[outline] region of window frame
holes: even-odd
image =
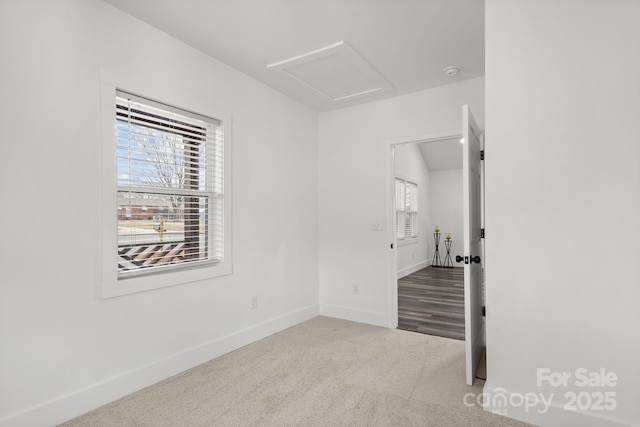
[[[101,169],[101,231],[100,236],[101,278],[101,298],[108,298],[172,286],[195,282],[211,278],[232,274],[233,270],[232,255],[232,194],[231,119],[230,115],[214,111],[208,103],[202,101],[201,93],[186,94],[168,90],[163,86],[151,83],[142,85],[139,80],[122,78],[102,69],[100,73]],[[118,244],[117,231],[117,179],[115,130],[116,106],[115,98],[118,91],[125,92],[144,99],[155,100],[161,104],[187,111],[197,111],[199,115],[214,118],[219,121],[223,140],[223,204],[222,208],[223,222],[223,251],[222,260],[218,262],[195,263],[191,266],[182,266],[148,274],[135,274],[125,278],[119,278],[117,266],[118,259],[117,248]],[[139,90],[131,90],[131,87],[140,85]],[[136,80],[137,84],[133,84],[131,80]],[[209,227],[215,226],[210,222]]]
[[[116,139],[118,210],[120,209],[120,199],[132,201],[132,194],[160,197],[184,198],[183,214],[184,238],[180,243],[184,259],[175,263],[173,258],[160,265],[156,264],[148,267],[137,265],[133,259],[123,258],[122,270],[118,272],[119,281],[141,275],[162,274],[171,269],[196,268],[206,263],[219,263],[217,246],[224,243],[213,232],[218,229],[218,221],[224,222],[224,215],[213,205],[223,202],[221,176],[216,180],[215,164],[218,152],[215,148],[225,144],[219,119],[207,117],[118,90],[115,99],[118,113],[115,122],[117,135]],[[169,140],[172,153],[182,144],[173,142],[176,137],[183,138],[183,154],[177,154],[173,161],[183,166],[170,169],[162,168],[162,175],[158,178],[153,168],[153,178],[149,179],[148,165],[164,165],[165,156],[154,158],[155,153],[165,154],[166,143],[156,146],[148,141]],[[204,199],[206,215],[204,242],[199,231],[194,236],[194,228],[199,229],[200,217],[192,218],[193,210],[203,208],[200,201],[195,209],[193,203],[194,199]],[[124,248],[159,247],[161,242],[145,242],[126,244],[118,243],[118,251]],[[166,186],[165,182],[174,182],[174,171],[181,172],[177,174],[178,187]],[[144,216],[148,210],[146,206],[139,206],[139,217]],[[195,136],[189,133],[190,129],[206,133]],[[141,159],[140,153],[151,158]],[[161,245],[165,247],[171,242],[166,241]],[[200,163],[199,159],[204,159],[204,164]],[[171,125],[179,123],[177,128]]]
[[[413,243],[417,242],[419,238],[419,216],[419,205],[416,206],[416,210],[407,210],[407,200],[408,188],[407,184],[414,186],[416,198],[418,194],[418,184],[411,180],[397,175],[394,180],[394,204],[396,235],[397,242],[401,245]],[[403,194],[402,206],[406,209],[400,209],[398,201],[398,194],[397,186],[398,182],[402,182]],[[412,219],[412,229],[414,232],[411,236],[406,236],[406,224],[409,215]],[[402,236],[400,236],[399,219],[401,215],[404,219],[402,229]],[[416,205],[419,203],[416,199]]]

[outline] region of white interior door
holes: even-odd
[[[468,106],[464,104],[463,109],[463,210],[464,244],[464,288],[465,310],[466,377],[467,385],[472,385],[475,377],[475,372],[480,358],[483,345],[482,322],[482,299],[481,282],[482,278],[481,241],[481,153],[480,132]]]

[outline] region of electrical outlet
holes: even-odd
[[[258,297],[256,296],[252,296],[251,299],[251,309],[253,310],[257,309],[258,305]]]
[[[355,283],[353,284],[352,285],[352,291],[354,295],[359,295],[359,284]]]

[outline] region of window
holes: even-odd
[[[171,271],[198,266],[214,265],[223,261],[224,248],[223,139],[221,121],[165,105],[123,92],[116,91],[115,143],[117,196],[117,260],[118,279]]]
[[[398,240],[417,238],[418,234],[418,201],[417,184],[408,181],[400,178],[396,178],[395,183],[396,219],[396,232]]]

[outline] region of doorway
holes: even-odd
[[[462,151],[461,136],[398,144],[393,147],[395,183],[396,261],[398,276],[398,329],[455,339],[464,340],[464,269],[455,260],[455,254],[462,253],[463,224],[462,219]]]
[[[484,334],[483,267],[485,260],[483,219],[484,167],[483,133],[479,129],[467,104],[462,109],[462,132],[451,132],[417,140],[389,142],[390,173],[388,182],[392,183],[396,180],[396,168],[395,155],[398,148],[414,143],[432,143],[447,139],[458,139],[462,146],[462,183],[463,243],[461,255],[449,253],[451,257],[464,262],[464,298],[466,383],[472,386],[484,346]],[[391,232],[391,249],[389,259],[389,277],[390,312],[389,324],[394,328],[398,326],[398,289],[397,285],[399,253],[399,226],[394,226]],[[390,190],[387,199],[390,210],[390,223],[401,224],[397,219],[396,191]],[[404,214],[414,211],[408,203]],[[441,230],[433,229],[436,234]],[[408,237],[414,237],[414,233]]]

